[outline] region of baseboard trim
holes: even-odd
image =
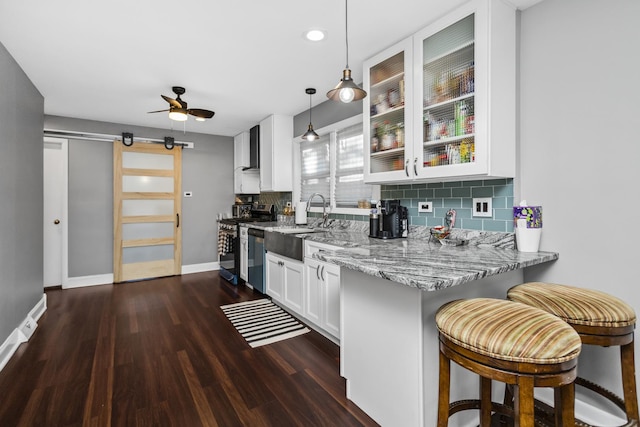
[[[107,284],[113,284],[114,277],[113,274],[103,274],[97,275],[71,277],[62,285],[62,289],[69,289],[81,287],[102,285]],[[218,270],[219,270],[219,262],[209,262],[211,263],[206,263],[187,265],[182,265],[181,274],[187,274]]]
[[[186,265],[182,265],[182,274],[187,274],[203,272],[210,271],[219,270],[220,266],[219,267],[219,262],[211,262],[207,263],[196,264]]]
[[[19,325],[0,346],[0,372],[4,368],[19,346],[21,344],[28,341],[37,327],[37,321],[47,309],[46,300],[47,302],[46,294],[43,294],[42,298],[38,301]]]
[[[69,289],[81,287],[102,285],[107,284],[113,284],[114,277],[113,274],[100,274],[102,275],[81,276],[68,278],[68,281],[62,285],[62,289]]]

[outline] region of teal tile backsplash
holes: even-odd
[[[488,231],[513,232],[512,208],[514,201],[512,179],[492,179],[490,180],[464,181],[456,181],[440,183],[392,185],[382,185],[381,190],[381,199],[400,199],[402,205],[408,208],[411,225],[429,226],[444,225],[444,218],[448,209],[455,209],[457,214],[456,227],[459,228]],[[479,197],[492,197],[493,216],[489,218],[472,217],[472,199]],[[431,201],[433,206],[433,213],[418,213],[418,203],[422,201]]]
[[[513,179],[493,179],[489,180],[461,181],[434,183],[420,183],[397,185],[381,185],[381,199],[399,199],[402,205],[408,208],[411,225],[430,226],[444,225],[444,218],[448,209],[455,209],[457,214],[455,227],[473,230],[508,232],[513,232],[513,214],[512,209],[514,205],[513,186]],[[489,218],[472,217],[472,198],[492,197],[493,216]],[[349,220],[368,221],[368,216],[336,214],[330,214],[330,218]],[[433,206],[433,213],[418,213],[418,203],[422,201],[431,201]],[[311,217],[322,216],[316,213],[309,213]]]

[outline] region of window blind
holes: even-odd
[[[311,141],[304,141],[300,143],[301,167],[301,201],[307,201],[312,194],[317,192],[321,194],[326,198],[329,205],[330,202],[330,134],[320,136],[319,140]],[[320,198],[314,198],[312,205],[321,207],[322,203]]]
[[[371,185],[364,184],[363,131],[362,122],[344,129],[337,132],[336,145],[335,201],[337,207],[357,207],[359,200],[371,200],[373,188]]]

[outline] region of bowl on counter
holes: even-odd
[[[450,232],[450,231],[449,227],[443,226],[435,226],[430,229],[430,235],[438,240],[440,240],[444,239],[449,236]]]

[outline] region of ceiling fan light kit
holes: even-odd
[[[176,109],[171,109],[169,113],[169,117],[171,120],[178,121],[186,121],[188,118],[186,110],[179,108],[174,108]]]
[[[354,82],[351,77],[351,71],[348,64],[348,0],[345,0],[345,27],[346,61],[346,65],[343,71],[343,77],[335,88],[327,92],[327,97],[332,100],[347,103],[351,102],[355,100],[360,100],[366,97],[367,93]]]
[[[161,110],[149,112],[150,113],[164,112],[169,111],[169,119],[176,121],[186,121],[188,118],[188,114],[194,116],[197,121],[203,121],[214,116],[215,112],[203,109],[189,109],[187,103],[180,98],[186,91],[184,87],[174,86],[171,90],[177,95],[176,99],[171,98],[161,94],[161,97],[170,104],[170,108],[166,110]]]

